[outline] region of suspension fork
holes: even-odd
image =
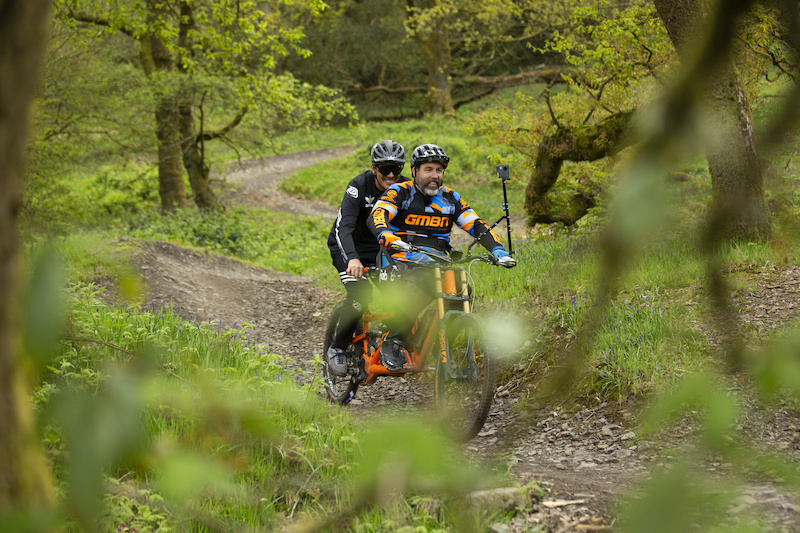
[[[462,308],[464,314],[470,314],[470,310],[469,289],[467,281],[467,274],[465,270],[459,269],[459,283],[456,282],[456,273],[454,269],[448,268],[443,271],[439,266],[434,268],[436,298],[437,302],[437,313],[438,335],[440,360],[445,363],[447,362],[449,349],[446,338],[445,331],[445,316],[451,312],[446,313],[444,303],[446,299],[462,300]]]
[[[447,345],[445,337],[444,326],[443,321],[445,313],[444,304],[444,291],[442,275],[442,269],[439,267],[435,267],[434,271],[435,277],[435,287],[437,303],[437,317],[439,349],[439,353],[440,359],[443,363],[447,363]],[[452,276],[452,270],[448,270],[448,271]]]
[[[464,313],[469,314],[470,312],[469,290],[466,271],[462,269],[459,270],[459,283],[456,282],[456,273],[453,269],[449,268],[443,271],[438,267],[434,268],[435,276],[435,286],[437,302],[438,319],[444,318],[445,312],[444,302],[445,298],[456,299],[459,295],[463,303],[462,307]]]

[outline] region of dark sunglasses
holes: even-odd
[[[378,171],[384,176],[389,176],[390,173],[393,173],[395,177],[399,176],[402,171],[404,167],[403,165],[383,165],[381,166],[377,166]]]

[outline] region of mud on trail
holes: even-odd
[[[536,480],[549,490],[543,499],[512,523],[507,531],[524,531],[534,523],[544,523],[552,531],[612,531],[616,505],[626,493],[655,468],[669,468],[672,456],[663,451],[691,445],[695,427],[687,420],[677,430],[645,439],[636,434],[636,415],[623,404],[550,406],[531,410],[519,389],[500,382],[490,414],[482,432],[465,446],[472,455],[492,464],[504,463],[521,484]],[[223,328],[245,323],[253,324],[247,337],[286,359],[285,366],[303,384],[317,371],[312,354],[321,354],[324,331],[329,312],[344,292],[320,288],[311,279],[250,266],[235,260],[166,243],[139,243],[132,257],[146,286],[148,302],[171,302],[184,318],[218,321]],[[243,202],[296,214],[319,215],[332,222],[337,207],[314,205],[280,194],[275,187],[281,178],[302,167],[352,151],[351,146],[246,162],[228,175],[225,201]],[[800,314],[800,269],[788,268],[734,297],[748,322],[768,329]],[[387,409],[391,412],[416,412],[430,408],[430,391],[422,389],[416,375],[405,378],[384,378],[369,386],[361,387],[350,406],[354,420],[366,420]],[[766,509],[774,519],[776,531],[800,531],[800,503],[777,484],[764,480],[751,483],[732,517],[752,509]],[[760,439],[765,449],[787,449],[795,460],[800,458],[800,418],[787,408],[768,412],[756,410],[743,423],[749,436]],[[733,466],[709,461],[706,467],[710,476],[722,473]]]

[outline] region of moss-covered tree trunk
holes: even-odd
[[[155,110],[156,134],[158,141],[158,164],[159,192],[162,212],[170,212],[186,205],[186,192],[183,180],[178,106],[175,97],[162,97],[158,103]]]
[[[764,192],[764,180],[756,145],[749,103],[742,86],[740,76],[725,51],[720,50],[721,59],[710,72],[706,72],[701,88],[703,106],[709,111],[702,116],[711,135],[706,144],[705,150],[711,176],[713,195],[711,219],[721,237],[728,239],[758,240],[768,238],[771,233],[771,218]],[[655,6],[682,62],[691,63],[698,47],[702,43],[704,23],[708,18],[707,5],[701,0],[654,0]]]
[[[447,22],[443,17],[437,17],[429,23],[430,27],[423,31],[415,33],[415,37],[421,48],[425,59],[428,78],[428,86],[426,96],[426,112],[430,114],[442,114],[451,115],[455,113],[452,99],[450,73],[451,60],[450,43]],[[426,8],[432,10],[436,8],[437,0],[428,0]],[[413,1],[408,4],[413,7]]]
[[[40,65],[46,41],[50,2],[46,0],[0,0],[0,77],[3,81],[0,93],[0,200],[0,515],[15,510],[22,510],[45,506],[51,502],[53,493],[48,470],[35,436],[32,410],[22,361],[18,301],[18,289],[21,279],[19,267],[20,256],[17,223],[21,202],[20,194],[23,175],[23,155],[26,147],[32,96],[36,90]]]
[[[180,119],[178,107],[178,96],[175,90],[163,86],[156,88],[158,99],[155,111],[156,133],[158,145],[158,166],[159,192],[162,211],[169,212],[186,205],[186,194],[182,170]],[[141,38],[140,55],[144,72],[152,79],[157,72],[175,72],[175,62],[171,53],[156,34],[147,34]],[[151,27],[158,27],[155,23],[165,8],[154,0],[147,0]]]
[[[726,70],[717,75],[708,88],[711,103],[713,131],[719,132],[718,137],[712,141],[706,149],[706,156],[709,166],[713,193],[712,212],[714,223],[725,240],[765,240],[770,237],[772,225],[771,216],[765,195],[763,174],[753,134],[754,129],[747,97],[742,86],[740,78],[730,64]]]
[[[195,119],[193,111],[194,91],[192,87],[186,87],[181,93],[181,102],[179,106],[181,141],[181,146],[183,165],[187,172],[195,203],[200,210],[209,211],[218,207],[216,195],[211,187],[209,177],[209,167],[205,159],[202,127],[198,135],[195,124]],[[195,21],[193,8],[191,2],[183,1],[180,3],[179,48],[188,56],[193,55],[194,44],[192,35],[195,30]],[[178,67],[184,69],[182,64]]]
[[[631,113],[618,113],[607,118],[598,124],[572,129],[560,128],[553,134],[544,138],[538,146],[534,168],[525,191],[525,208],[528,215],[530,224],[561,222],[567,225],[573,224],[595,205],[594,195],[586,192],[577,193],[570,200],[568,206],[555,206],[547,193],[557,181],[564,161],[592,161],[604,158],[627,144],[625,135],[630,121]]]
[[[210,211],[216,209],[218,205],[217,198],[210,184],[209,167],[205,159],[203,142],[202,138],[195,129],[191,102],[185,101],[179,106],[182,141],[181,145],[183,165],[188,175],[194,201],[198,208],[204,211]]]

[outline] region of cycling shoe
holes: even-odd
[[[381,351],[380,358],[384,366],[391,371],[402,370],[407,362],[406,352],[403,345],[399,340],[393,339],[385,339],[381,346]]]

